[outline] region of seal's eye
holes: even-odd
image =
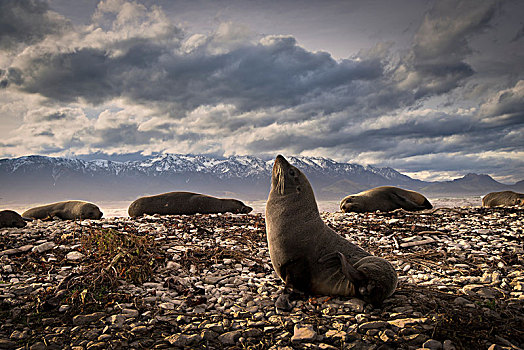
[[[289,175],[291,176],[295,176],[295,173],[293,169],[291,167],[289,170]]]

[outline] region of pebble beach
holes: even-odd
[[[178,216],[111,217],[100,220],[68,221],[32,221],[25,228],[0,229],[0,349],[159,349],[182,348],[223,349],[518,349],[524,347],[524,251],[523,246],[524,208],[457,207],[416,213],[402,211],[362,214],[333,212],[320,214],[325,222],[341,235],[373,254],[388,259],[395,267],[399,276],[398,290],[377,309],[358,299],[317,296],[306,296],[292,302],[293,310],[286,312],[275,308],[275,301],[283,289],[283,282],[274,274],[267,247],[264,218],[260,213],[239,215],[225,214]]]

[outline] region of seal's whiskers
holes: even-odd
[[[278,167],[277,170],[277,188],[278,192],[280,195],[284,195],[285,185],[285,179],[282,167]]]

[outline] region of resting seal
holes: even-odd
[[[99,208],[94,204],[82,201],[64,201],[37,207],[29,209],[22,214],[22,217],[36,219],[45,219],[51,217],[57,217],[63,220],[88,219],[100,219],[103,215]]]
[[[266,230],[271,262],[278,276],[285,282],[286,286],[310,294],[349,296],[355,296],[377,305],[394,292],[397,284],[397,274],[392,265],[386,260],[372,255],[342,237],[324,224],[320,216],[311,185],[304,174],[298,169],[287,162],[280,154],[275,160],[272,173],[271,188],[266,206]]]
[[[505,206],[517,206],[524,207],[524,194],[518,193],[511,191],[504,191],[500,192],[492,192],[488,194],[482,198],[482,206],[486,207]]]
[[[12,227],[16,227],[20,228],[26,226],[26,222],[25,221],[19,214],[14,211],[10,210],[2,210],[4,211],[0,211],[0,228]]]
[[[151,215],[155,214],[166,215],[190,215],[198,213],[204,214],[221,213],[229,212],[234,213],[248,213],[252,211],[251,207],[247,206],[239,200],[231,199],[222,199],[202,194],[187,192],[170,192],[157,195],[138,198],[128,207],[128,212],[131,217],[136,217],[145,214]]]
[[[386,212],[402,208],[409,211],[414,211],[433,208],[430,202],[421,194],[417,192],[389,186],[378,187],[352,195],[345,197],[340,204],[340,209],[344,212],[373,212],[378,210]]]

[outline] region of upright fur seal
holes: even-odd
[[[266,229],[270,255],[273,267],[286,286],[305,293],[325,295],[356,296],[377,305],[394,292],[397,284],[397,273],[391,264],[386,260],[372,255],[342,237],[324,224],[320,216],[311,185],[305,175],[297,168],[289,164],[283,156],[278,155],[273,166],[271,188],[266,206]]]
[[[128,207],[128,212],[131,217],[140,216],[144,214],[177,215],[190,215],[198,213],[204,214],[232,212],[233,213],[248,213],[252,211],[251,207],[247,206],[241,201],[234,199],[222,199],[202,194],[187,192],[171,192],[157,195],[138,198]]]
[[[63,220],[88,219],[100,219],[103,215],[98,206],[92,203],[81,201],[65,201],[32,208],[24,212],[22,216],[26,218],[39,219],[45,219],[49,217],[57,217]]]
[[[26,222],[25,221],[19,214],[14,211],[10,210],[4,210],[0,211],[0,228],[12,227],[16,227],[20,228],[26,226]]]
[[[517,206],[524,207],[524,194],[518,193],[511,191],[504,191],[500,192],[492,192],[488,194],[482,198],[482,206],[486,207],[505,206]]]
[[[401,208],[410,211],[414,211],[433,208],[430,202],[421,194],[417,192],[389,186],[378,187],[352,195],[345,197],[340,204],[340,209],[344,212],[361,212],[388,211],[392,211]]]

